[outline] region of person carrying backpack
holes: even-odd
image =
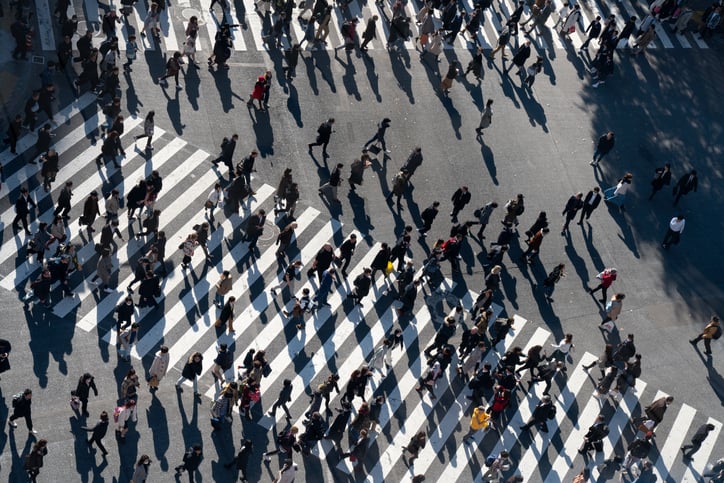
[[[696,338],[689,341],[689,342],[696,347],[699,341],[704,340],[705,352],[706,355],[711,355],[711,340],[718,340],[722,334],[722,330],[718,316],[713,316],[705,327],[702,333],[699,334]]]

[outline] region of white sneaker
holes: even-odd
[[[33,429],[34,430],[30,430],[30,433],[34,434],[38,434],[38,431]]]
[[[113,293],[117,292],[115,290],[110,288],[111,287],[108,287],[104,289],[104,292],[109,293]]]

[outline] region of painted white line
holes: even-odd
[[[155,43],[153,37],[154,35],[151,31],[145,32],[145,36],[140,35],[144,25],[144,20],[147,15],[147,11],[144,2],[137,2],[133,11],[133,13],[138,27],[137,32],[137,43],[140,51],[147,51],[145,50],[154,51],[155,49]]]
[[[680,44],[683,48],[688,49],[692,48],[692,47],[685,35],[682,34],[678,32],[674,34],[676,38]]]
[[[210,0],[199,0],[201,11],[201,17],[198,22],[203,21],[203,26],[199,24],[199,30],[205,27],[208,34],[209,50],[209,56],[211,56],[213,52],[213,47],[215,42],[215,38],[218,28],[219,23],[218,23],[214,13],[214,16],[209,12]],[[197,47],[199,42],[201,35],[197,36]]]
[[[698,33],[694,32],[693,31],[690,35],[691,37],[698,46],[700,48],[704,49],[708,49],[709,47],[707,43],[704,40]]]
[[[159,229],[163,230],[169,222],[188,209],[188,201],[182,197],[173,199],[173,203],[165,208],[160,201],[165,201],[173,194],[168,190],[162,190],[158,196],[155,207],[161,210],[161,215]],[[59,317],[64,317],[80,303],[93,294],[96,287],[92,286],[89,279],[87,284],[83,282],[73,289],[77,297],[64,299],[61,303],[57,304],[54,311]],[[187,173],[194,169],[209,157],[204,151],[198,150],[184,161],[184,170],[174,170],[164,178],[164,183],[168,186],[173,186],[186,177]],[[145,243],[129,239],[124,246],[119,247],[113,267],[117,270],[122,266],[127,265],[129,260],[140,250],[145,248]],[[162,156],[158,159],[154,159],[154,167],[158,168],[166,161],[170,160],[182,147],[178,143],[165,150],[161,150],[158,154]],[[90,260],[95,254],[93,243],[84,246],[78,254]],[[191,187],[200,190],[207,188],[215,180],[210,176],[206,176],[203,184],[199,181]],[[120,216],[119,221],[119,230],[123,231],[127,229],[129,221],[127,217]],[[137,179],[144,176],[143,166],[135,173],[138,177],[128,176],[129,180]],[[139,232],[140,228],[134,228],[134,231]],[[89,277],[95,276],[95,271]],[[173,141],[180,139],[176,137]],[[103,211],[104,202],[101,209]]]
[[[171,6],[166,6],[168,7],[161,11],[159,18],[159,26],[161,30],[161,35],[165,46],[165,50],[172,55],[175,51],[180,51],[175,31],[173,22],[170,16],[170,8],[174,8]]]
[[[713,450],[722,428],[722,423],[710,417],[707,421],[707,424],[712,424],[715,428],[708,435],[702,444],[700,448],[694,455],[682,479],[682,483],[694,483],[701,482],[705,467],[711,456]]]
[[[236,263],[236,259],[232,251],[216,266],[217,270],[210,270],[206,278],[196,282],[192,290],[181,300],[165,313],[166,325],[176,325],[176,318],[181,319],[193,308],[197,308],[195,302],[208,293],[209,299],[213,298],[214,284],[218,281],[220,272]],[[212,327],[216,319],[217,309],[209,302],[209,309],[206,313],[202,313],[194,325],[187,330],[181,337],[174,342],[169,351],[170,357],[169,367],[174,367],[178,361],[187,358],[194,346],[207,330]],[[258,259],[254,260],[253,268],[248,269],[245,274],[239,274],[240,279],[235,282],[236,288],[225,297],[235,296],[238,302],[249,290],[277,260],[276,253],[278,246],[272,245]],[[298,226],[294,233],[296,237],[309,227],[319,214],[317,210],[308,207],[297,219]],[[209,361],[205,367],[210,369],[211,363],[216,355],[216,348],[218,344],[223,343],[232,344],[234,338],[225,331],[221,337],[204,352],[204,360]],[[142,357],[147,354],[139,352],[138,356]]]
[[[99,9],[97,0],[83,0],[83,8],[85,16],[86,24],[88,26],[88,30],[95,30],[91,26],[96,26],[99,28],[97,30],[101,30],[101,23]],[[85,32],[81,32],[82,35]]]
[[[648,384],[640,379],[636,379],[634,392],[631,387],[627,390],[622,400],[618,403],[618,407],[612,418],[607,423],[610,431],[609,436],[603,440],[604,446],[603,457],[608,458],[613,454],[614,449],[622,435],[626,426],[630,424],[630,420],[632,412],[639,403],[637,395],[642,394]],[[594,467],[591,471],[591,481],[597,481],[600,475],[598,468]]]
[[[53,17],[51,14],[48,0],[35,0],[35,10],[38,26],[38,33],[40,37],[42,49],[45,52],[55,52],[56,48],[53,29]]]
[[[235,51],[245,51],[248,50],[244,41],[241,26],[230,28],[232,41]],[[228,4],[230,10],[224,12],[224,14],[226,21],[229,25],[238,25],[239,21],[236,14],[233,0],[226,3]]]
[[[95,325],[109,315],[117,303],[125,297],[124,293],[119,292],[108,295],[82,319],[82,323]],[[226,219],[214,232],[207,243],[209,252],[213,252],[222,242],[225,233],[232,233],[244,220],[240,217],[233,217],[233,220]],[[149,352],[145,348],[149,345],[153,346],[163,335],[167,330],[162,323],[155,323],[150,330],[142,335],[133,351],[134,354]],[[188,281],[186,273],[179,264],[162,280],[161,295],[157,300],[163,300],[167,293],[171,293],[180,283]],[[203,217],[203,210],[193,216],[177,233],[182,235],[168,241],[168,247],[175,247],[185,239],[184,233],[191,233],[195,224]],[[261,185],[249,209],[255,210],[268,198],[273,194],[274,189],[267,185]],[[110,330],[101,338],[108,343],[114,345],[116,341],[116,335],[115,330]],[[189,271],[195,270],[198,265],[206,262],[203,257],[195,256],[190,265]],[[142,322],[143,318],[150,314],[157,315],[153,309],[146,309],[143,314],[139,317],[138,322]],[[129,275],[123,282],[119,282],[119,287],[127,286],[133,278],[133,273]],[[242,242],[243,248],[248,245]],[[163,321],[164,317],[160,317],[159,321]]]
[[[665,441],[664,445],[659,451],[659,456],[654,466],[654,473],[657,477],[657,480],[662,482],[669,481],[670,476],[669,469],[681,455],[679,454],[680,448],[683,444],[687,433],[685,428],[690,428],[696,414],[696,410],[687,404],[683,404],[677,415],[670,432]]]

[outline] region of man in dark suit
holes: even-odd
[[[453,223],[457,223],[457,216],[460,211],[470,202],[471,198],[471,194],[469,191],[467,186],[463,186],[456,190],[451,199],[453,205],[453,209],[450,214]]]
[[[662,167],[656,168],[655,172],[655,176],[651,182],[652,187],[652,191],[648,199],[652,200],[654,196],[658,191],[662,189],[664,185],[669,185],[671,181],[672,176],[669,163],[667,163]]]
[[[565,232],[569,229],[569,225],[570,221],[574,219],[578,211],[582,208],[584,203],[582,202],[583,195],[580,191],[578,193],[570,197],[562,213],[565,217],[564,223],[562,227],[561,235],[565,235]]]
[[[230,176],[234,171],[233,160],[233,156],[238,138],[238,134],[233,134],[231,139],[225,138],[224,139],[221,145],[221,152],[218,158],[215,159],[211,162],[215,165],[218,165],[222,161],[229,169]]]
[[[19,230],[18,222],[21,222],[27,235],[32,235],[28,227],[28,222],[27,218],[31,207],[35,208],[36,204],[29,195],[28,189],[24,187],[21,190],[21,196],[16,200],[15,205],[16,216],[13,221],[12,226],[14,230]]]
[[[685,445],[681,447],[684,459],[691,459],[694,453],[698,451],[704,441],[707,437],[710,431],[713,431],[716,427],[712,424],[702,424],[698,429],[692,438],[690,444]]]
[[[676,185],[674,189],[675,198],[674,202],[674,206],[677,205],[681,197],[687,194],[692,191],[696,192],[698,187],[698,179],[696,170],[692,170],[691,172],[686,174],[680,178]]]
[[[579,220],[578,225],[582,225],[584,217],[585,216],[586,220],[590,219],[591,214],[598,206],[602,198],[599,187],[595,187],[589,191],[584,199],[582,208],[581,209],[581,215]]]

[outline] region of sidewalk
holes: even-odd
[[[15,115],[22,112],[26,101],[29,97],[32,91],[40,86],[39,74],[45,66],[31,63],[32,55],[27,56],[29,60],[13,60],[12,51],[15,47],[15,41],[10,32],[10,27],[15,20],[14,11],[10,13],[5,5],[5,16],[0,19],[0,45],[4,46],[0,51],[0,104],[2,111],[0,118],[0,140],[4,139],[8,125]],[[38,51],[39,47],[36,41],[34,51]]]

